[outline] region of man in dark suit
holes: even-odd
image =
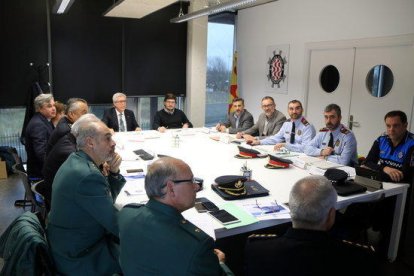
[[[49,153],[60,138],[70,132],[72,124],[76,122],[79,117],[87,113],[88,113],[88,106],[87,102],[83,99],[77,98],[70,98],[67,102],[66,106],[65,115],[61,118],[56,127],[49,138],[47,148],[46,155],[50,154]]]
[[[106,125],[95,117],[93,121],[85,120],[79,125],[76,140],[79,151],[72,153],[59,169],[53,182],[51,210],[48,217],[47,236],[58,273],[65,275],[111,275],[121,272],[118,262],[118,251],[113,241],[117,241],[119,232],[116,217],[118,211],[114,205],[114,201],[125,183],[125,179],[119,173],[119,167],[121,163],[121,158],[115,151],[115,143],[112,139],[112,133]],[[104,175],[99,168],[106,161],[108,165],[108,176]]]
[[[295,183],[290,193],[289,204],[293,226],[281,237],[271,237],[264,235],[250,235],[246,248],[246,275],[252,275],[347,275],[378,275],[378,264],[371,248],[342,240],[337,240],[331,237],[328,232],[334,224],[336,211],[337,194],[330,181],[322,176],[308,176]]]
[[[155,114],[152,127],[154,130],[158,130],[160,132],[165,132],[166,129],[189,128],[194,127],[185,114],[182,110],[176,108],[176,96],[172,93],[167,93],[164,98],[164,109],[160,110]]]
[[[105,110],[102,120],[108,127],[115,132],[135,131],[139,131],[141,130],[135,118],[133,111],[125,108],[127,107],[126,100],[126,95],[122,93],[115,93],[113,96],[113,105],[115,106],[109,109]]]
[[[120,262],[124,276],[125,275],[222,275],[225,271],[231,273],[224,264],[224,253],[214,248],[214,240],[182,216],[182,212],[193,207],[195,203],[196,193],[200,188],[194,181],[192,172],[189,166],[181,160],[169,157],[157,159],[149,168],[145,180],[145,189],[150,201],[144,206],[126,206],[120,212],[118,218],[120,233]]]
[[[254,122],[252,114],[244,108],[244,99],[240,98],[234,98],[232,102],[232,108],[234,111],[229,114],[226,123],[220,123],[216,125],[216,129],[221,132],[227,132],[231,134],[235,134],[242,131],[246,130],[253,126]]]
[[[45,180],[37,185],[37,191],[43,195],[45,199],[46,208],[49,212],[52,199],[52,184],[55,176],[60,166],[64,163],[71,153],[76,152],[76,138],[78,131],[79,125],[83,124],[84,121],[92,122],[95,121],[100,121],[95,115],[91,114],[87,114],[75,120],[77,121],[71,126],[70,132],[65,135],[58,140],[49,153],[46,158],[44,164],[42,172]]]
[[[27,170],[29,178],[34,179],[43,179],[42,170],[43,164],[45,159],[48,140],[54,128],[54,127],[50,120],[56,115],[56,110],[54,104],[54,97],[50,94],[41,94],[35,98],[34,105],[36,112],[27,125],[26,129],[25,140],[26,138],[25,146],[27,154]]]

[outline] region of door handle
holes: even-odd
[[[353,127],[360,127],[360,123],[356,121],[353,120],[353,115],[350,115],[349,122],[349,128],[351,131]]]

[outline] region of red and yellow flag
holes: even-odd
[[[230,80],[229,99],[229,106],[228,108],[229,112],[232,112],[232,103],[233,99],[238,97],[237,84],[237,51],[235,51],[234,54],[233,58],[232,71]]]

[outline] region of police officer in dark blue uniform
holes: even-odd
[[[414,155],[414,134],[409,132],[407,129],[407,117],[405,113],[401,111],[391,111],[386,114],[384,119],[386,127],[386,133],[376,139],[364,163],[364,166],[382,172],[385,180],[391,180],[395,182],[401,182],[412,183],[413,179]]]

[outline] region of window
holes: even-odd
[[[214,126],[219,122],[224,121],[227,115],[228,109],[229,93],[229,89],[234,49],[234,20],[229,24],[225,24],[209,22],[208,24],[207,51],[207,63],[206,104],[205,125],[208,127]],[[234,13],[227,16],[230,16],[234,18]]]

